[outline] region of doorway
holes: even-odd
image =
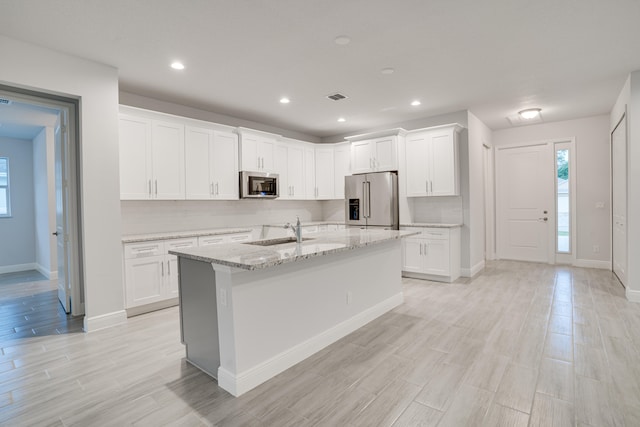
[[[74,316],[84,315],[84,290],[82,270],[79,204],[79,177],[78,104],[77,100],[4,86],[0,86],[0,98],[6,101],[5,105],[10,106],[14,103],[17,108],[12,112],[8,109],[0,110],[0,114],[4,115],[5,133],[30,127],[43,129],[45,157],[54,165],[52,173],[43,173],[50,189],[51,196],[55,201],[51,219],[48,227],[40,225],[44,229],[39,232],[45,245],[50,243],[53,247],[51,254],[51,279],[57,280],[57,296],[63,309]],[[26,114],[30,110],[57,114],[55,125],[39,123],[40,116],[36,114]],[[34,155],[34,174],[39,173]],[[52,255],[56,252],[57,247],[57,257]]]
[[[572,264],[575,260],[575,142],[571,137],[558,140],[496,148],[496,238],[498,258],[545,263],[563,263]]]

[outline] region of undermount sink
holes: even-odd
[[[296,243],[296,237],[285,237],[283,238],[271,239],[251,242],[247,242],[247,244],[255,245],[260,246],[271,246],[290,243]],[[302,238],[303,241],[314,240],[309,238]]]

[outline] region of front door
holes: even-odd
[[[497,149],[497,228],[498,258],[539,262],[553,262],[554,202],[554,162],[552,143],[535,145]]]

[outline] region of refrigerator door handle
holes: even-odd
[[[362,184],[363,188],[363,207],[362,205],[363,213],[363,218],[367,218],[368,213],[367,212],[368,205],[367,194],[367,182],[363,180]]]
[[[367,218],[370,218],[371,216],[371,182],[368,181],[366,182],[367,186]]]

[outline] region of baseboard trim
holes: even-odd
[[[131,317],[163,309],[179,305],[179,298],[177,297],[166,300],[144,305],[135,307],[128,308],[126,309],[127,317]]]
[[[56,271],[52,271],[48,269],[37,263],[36,264],[36,270],[38,271],[48,279],[51,280],[56,280],[58,277],[58,272]]]
[[[241,373],[235,374],[222,367],[218,367],[218,383],[220,387],[228,391],[235,396],[240,396],[271,378],[312,355],[401,304],[404,300],[402,292],[391,297],[355,316],[350,318],[311,338],[277,355],[272,358]]]
[[[85,332],[92,332],[121,324],[127,322],[127,315],[125,310],[122,310],[110,313],[102,315],[90,317],[84,316],[84,326],[83,328]]]
[[[591,260],[583,259],[576,259],[573,265],[576,267],[590,268],[603,269],[612,270],[612,265],[610,261]]]
[[[484,260],[482,260],[475,265],[471,268],[461,268],[460,272],[462,277],[473,277],[484,269],[486,264]]]
[[[0,266],[0,274],[18,272],[33,270],[37,270],[37,264],[35,263],[27,263],[23,264],[20,264],[4,266]]]
[[[631,290],[627,288],[626,289],[625,291],[627,300],[631,302],[640,303],[640,291],[632,290]]]

